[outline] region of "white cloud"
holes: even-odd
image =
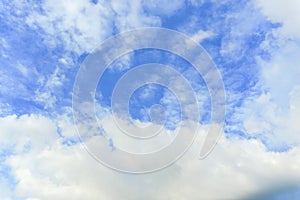
[[[272,94],[272,98],[274,98],[281,107],[288,104],[288,93],[292,90],[294,86],[300,84],[299,75],[300,77],[300,60],[299,56],[300,50],[300,46],[293,42],[286,41],[286,43],[281,45],[271,52],[272,54],[272,59],[269,61],[262,61],[258,60],[258,64],[260,65],[261,69],[261,85],[268,89]]]
[[[215,34],[213,32],[209,31],[207,31],[199,30],[198,32],[194,34],[191,38],[192,39],[196,42],[199,43],[201,43],[202,40],[213,37]]]
[[[63,2],[57,1],[47,1],[43,2],[42,7],[45,13],[33,12],[26,18],[26,23],[32,27],[41,27],[46,33],[45,37],[48,47],[55,47],[58,45],[63,45],[66,49],[80,54],[86,51],[90,51],[106,37],[112,34],[112,24],[110,19],[112,16],[112,12],[110,8],[105,5],[99,4],[95,5],[86,0],[70,1],[68,0]]]
[[[270,1],[258,0],[254,0],[255,3],[262,11],[272,22],[280,23],[284,24],[282,29],[280,29],[279,33],[287,37],[297,38],[300,39],[300,22],[299,24],[300,18],[300,14],[299,16],[300,8],[300,2],[297,0],[282,0]]]
[[[199,152],[206,128],[202,127],[199,133],[199,137],[186,155],[175,164],[168,168],[158,172],[144,175],[132,175],[119,173],[102,166],[90,157],[80,144],[69,147],[61,144],[61,140],[56,133],[56,126],[53,120],[38,116],[32,115],[18,118],[14,116],[5,117],[0,119],[1,135],[1,141],[17,144],[20,150],[26,139],[32,142],[32,148],[27,152],[18,151],[18,153],[9,157],[5,162],[11,167],[13,176],[18,182],[13,192],[15,196],[28,198],[43,199],[111,199],[139,199],[143,198],[160,199],[222,199],[226,198],[237,199],[260,191],[279,184],[292,183],[299,180],[300,176],[299,146],[294,148],[288,152],[282,153],[267,152],[262,144],[255,140],[238,140],[222,138],[212,153],[204,160],[198,160]]]
[[[289,103],[286,108],[282,108],[276,104],[276,100],[271,100],[271,93],[263,94],[256,100],[246,105],[246,108],[250,110],[246,115],[246,119],[243,123],[247,133],[257,135],[260,137],[264,138],[265,142],[270,148],[274,150],[289,147],[293,145],[299,145],[300,141],[300,127],[298,121],[298,117],[300,113],[300,100],[299,96],[300,94],[299,85],[294,87],[294,88],[290,94],[286,94],[289,99]]]
[[[300,77],[300,61],[299,57],[300,47],[296,44],[292,42],[287,42],[287,43],[278,47],[276,51],[272,51],[272,58],[268,61],[257,60],[260,67],[261,67],[258,85],[265,92],[256,99],[248,101],[242,109],[248,110],[245,113],[246,118],[244,124],[247,132],[251,134],[259,134],[266,138],[269,145],[276,147],[276,146],[293,145],[300,143],[300,127],[296,116],[299,116],[300,112],[300,100],[299,98],[300,92],[299,88],[300,84],[299,75]]]
[[[72,1],[68,0],[63,2],[57,1],[47,1],[42,3],[43,14],[37,11],[31,13],[26,19],[26,23],[33,28],[41,28],[45,31],[46,35],[44,36],[48,47],[57,47],[62,45],[69,51],[73,51],[80,55],[84,52],[89,52],[96,48],[103,40],[112,35],[115,27],[118,31],[122,31],[143,26],[151,26],[160,24],[160,19],[146,14],[144,12],[140,1],[126,2],[114,1],[110,3],[101,1],[96,4],[94,4],[87,0]]]
[[[31,115],[25,115],[18,117],[14,115],[0,118],[0,125],[1,129],[0,140],[2,145],[6,146],[15,145],[16,153],[21,153],[25,150],[25,146],[30,144],[33,148],[30,150],[37,151],[43,148],[47,148],[55,138],[57,138],[55,125],[52,120],[41,116]]]

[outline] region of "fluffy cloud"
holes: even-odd
[[[300,27],[300,23],[299,25],[300,18],[299,14],[300,10],[300,2],[296,0],[280,0],[272,1],[254,0],[255,3],[270,20],[277,23],[282,23],[283,27],[284,28],[280,29],[280,33],[287,37],[290,37],[300,39],[300,32],[299,34]]]
[[[67,118],[54,120],[39,116],[33,115],[18,118],[11,116],[0,119],[1,135],[1,141],[5,141],[16,145],[17,153],[6,158],[5,162],[11,169],[11,174],[17,182],[12,192],[12,197],[22,197],[28,199],[63,199],[67,198],[74,199],[139,199],[143,198],[160,199],[199,199],[240,198],[268,189],[286,184],[296,184],[300,177],[300,161],[299,156],[300,148],[296,147],[287,152],[279,153],[267,152],[264,146],[257,140],[239,140],[222,138],[212,153],[205,160],[198,160],[199,150],[204,139],[206,127],[200,129],[198,138],[187,153],[175,164],[165,169],[155,173],[140,175],[133,175],[120,173],[107,168],[95,161],[84,149],[79,143],[69,147],[61,143],[62,138],[58,136],[56,121],[65,121],[59,125],[63,128],[62,135],[68,130],[74,132],[74,127],[69,124]],[[23,151],[25,141],[33,143],[30,149]]]

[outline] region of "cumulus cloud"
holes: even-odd
[[[199,150],[204,139],[207,128],[203,126],[199,131],[199,136],[188,152],[175,164],[156,173],[140,175],[132,175],[120,173],[104,167],[93,159],[79,143],[72,146],[66,146],[61,143],[62,138],[58,136],[56,120],[34,115],[18,117],[10,116],[0,119],[1,135],[1,140],[15,144],[19,152],[6,158],[5,162],[11,169],[11,174],[17,182],[12,192],[12,197],[43,199],[63,199],[67,198],[74,199],[139,199],[143,198],[160,199],[200,199],[205,198],[212,199],[229,198],[234,199],[243,197],[271,187],[287,183],[295,183],[300,179],[299,167],[300,162],[299,157],[300,149],[296,147],[287,152],[281,153],[268,152],[258,140],[221,139],[213,152],[205,160],[198,160]],[[26,151],[22,151],[25,142],[31,142],[32,146]],[[69,125],[63,128],[62,134],[68,130],[74,132],[74,127]],[[276,184],[279,179],[280,183]]]

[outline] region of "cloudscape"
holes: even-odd
[[[300,199],[300,0],[276,0],[272,1],[254,0],[159,0],[120,0],[112,1],[90,0],[27,0],[0,0],[0,200],[58,200],[63,199],[110,200],[121,199],[130,200],[147,199],[154,200],[248,199],[285,200]]]

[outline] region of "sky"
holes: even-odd
[[[211,0],[132,0],[103,1],[97,0],[36,0],[0,0],[0,200],[67,199],[152,199],[157,200],[176,199],[300,199],[300,127],[299,123],[300,109],[300,2],[296,0],[225,0],[221,1]],[[129,30],[129,46],[154,37],[151,31],[145,31],[143,37],[135,38],[135,30],[150,30],[149,28],[174,31],[201,47],[203,66],[210,65],[220,75],[226,98],[224,119],[215,121],[212,110],[216,97],[210,89],[218,83],[219,77],[200,74],[189,60],[171,51],[152,47],[137,49],[126,53],[118,52],[118,58],[98,68],[105,69],[99,78],[92,73],[81,82],[80,73],[84,73],[90,63],[97,62],[95,55],[101,54],[104,60],[125,46],[118,42],[107,43],[117,36]],[[129,152],[146,154],[176,144],[176,137],[180,148],[160,157],[151,157],[153,162],[143,165],[126,158],[115,156],[121,148]],[[223,127],[216,145],[205,159],[199,159],[199,154],[211,127]],[[97,119],[98,135],[94,132],[82,133],[80,127],[91,114]],[[93,100],[93,104],[78,104],[76,96],[91,84],[95,86],[93,95],[84,97]],[[129,136],[149,133],[139,129],[149,126],[151,131],[158,129],[162,131],[150,140],[135,140]],[[170,38],[160,34],[151,41],[160,45],[167,44]],[[181,40],[172,40],[171,47],[184,54]],[[149,168],[151,173],[131,174],[129,169],[144,170]],[[193,135],[197,136],[185,151],[180,149]],[[85,118],[76,117],[76,110],[84,109]],[[110,165],[98,157],[107,150],[103,158],[110,160]],[[160,169],[153,172],[150,168],[161,164]],[[107,44],[107,51],[100,51]],[[146,67],[150,62],[157,65]]]

